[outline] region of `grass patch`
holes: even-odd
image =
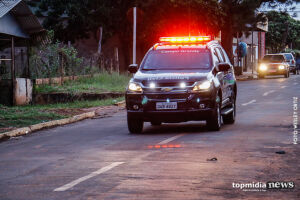
[[[70,103],[50,104],[46,105],[42,105],[20,106],[10,107],[4,106],[0,104],[0,133],[5,132],[6,128],[13,127],[17,128],[24,127],[35,124],[69,117],[73,115],[72,112],[56,112],[60,109],[63,109],[76,111],[80,111],[80,109],[94,107],[111,105],[117,102],[124,100],[124,96],[119,98],[109,99],[104,100],[86,101],[78,101]]]
[[[94,77],[84,77],[77,79],[79,80],[69,81],[65,82],[63,86],[56,85],[50,86],[52,85],[42,85],[36,86],[35,90],[38,94],[39,93],[64,92],[76,94],[77,93],[89,92],[89,93],[112,92],[121,92],[125,91],[125,89],[130,79],[130,76],[126,75],[120,75],[116,73],[110,74],[106,73],[108,72],[104,72],[100,74],[96,74]]]

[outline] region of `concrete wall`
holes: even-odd
[[[15,94],[14,98],[15,102],[15,105],[26,105],[31,103],[32,101],[32,91],[33,87],[32,82],[30,79],[20,78],[16,78],[15,85]]]
[[[32,95],[33,85],[31,80],[29,79],[21,78],[17,78],[15,82],[15,90],[14,88],[15,93],[14,97],[15,105],[27,105],[31,103],[32,101]],[[0,80],[0,104],[9,106],[13,105],[12,90],[13,92],[11,81],[10,79],[2,80],[4,79]]]

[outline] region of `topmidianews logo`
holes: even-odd
[[[241,189],[243,191],[260,191],[264,192],[268,190],[272,191],[285,190],[294,189],[295,187],[295,183],[290,181],[289,182],[279,181],[274,181],[272,182],[271,181],[264,183],[265,182],[261,182],[243,183],[232,183],[232,187]]]

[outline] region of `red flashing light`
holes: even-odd
[[[176,44],[181,43],[179,44],[192,43],[200,43],[207,42],[211,41],[211,37],[209,36],[191,36],[189,37],[160,37],[160,39],[159,39],[161,43],[169,43]]]

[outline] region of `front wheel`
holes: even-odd
[[[286,78],[290,77],[289,76],[289,72],[285,72],[287,73],[283,76]]]
[[[130,133],[141,133],[143,129],[144,122],[142,120],[133,118],[127,115],[127,119],[128,129]]]
[[[264,75],[260,74],[257,76],[261,79],[265,78],[264,77]]]
[[[212,114],[210,118],[206,120],[207,125],[206,123],[208,129],[211,131],[219,131],[221,127],[221,103],[217,101],[215,109]],[[219,97],[218,97],[219,99],[221,98]]]
[[[224,116],[223,115],[223,120],[224,124],[234,124],[235,120],[236,112],[236,105],[234,100],[232,103],[232,105],[233,111],[231,113]]]

